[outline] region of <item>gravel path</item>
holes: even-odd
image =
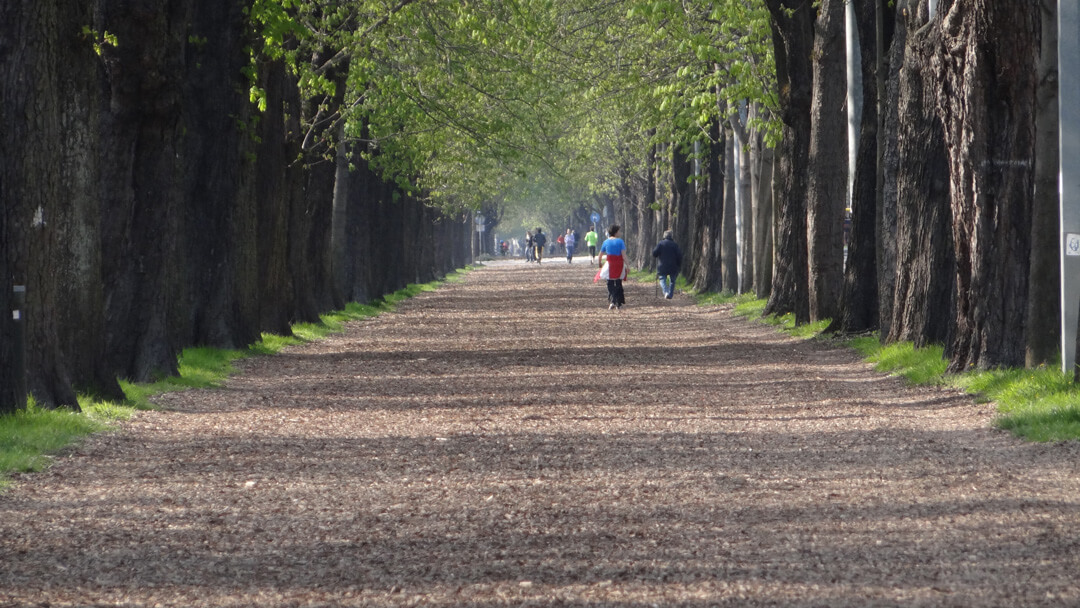
[[[0,606],[895,606],[1080,606],[1080,448],[1077,444],[1029,445],[990,428],[992,409],[953,391],[912,387],[874,372],[848,350],[792,339],[680,296],[671,302],[655,299],[653,284],[629,284],[625,310],[612,313],[587,264],[550,260],[539,267],[518,262],[493,264],[330,339],[240,363],[241,371],[224,389],[187,391],[159,398],[166,411],[141,413],[118,432],[94,437],[65,455],[46,473],[24,476],[0,500]]]

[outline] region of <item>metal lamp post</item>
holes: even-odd
[[[1080,4],[1075,0],[1058,0],[1059,46],[1059,86],[1060,156],[1061,274],[1062,368],[1064,373],[1071,376],[1075,371],[1077,328],[1080,311]]]

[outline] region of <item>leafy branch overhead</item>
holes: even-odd
[[[759,0],[700,0],[692,2],[661,2],[637,0],[474,0],[466,2],[427,0],[256,0],[249,13],[260,42],[250,72],[253,102],[265,103],[256,78],[258,61],[286,61],[310,109],[303,117],[304,148],[330,151],[342,136],[385,177],[443,207],[477,207],[494,199],[534,205],[536,201],[518,199],[546,182],[545,198],[555,191],[579,196],[603,187],[620,168],[639,162],[626,151],[643,149],[649,139],[688,143],[705,138],[711,121],[724,120],[733,100],[755,100],[772,107],[772,62],[767,13]]]

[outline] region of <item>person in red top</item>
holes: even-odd
[[[607,281],[609,305],[609,309],[620,310],[625,303],[625,296],[622,281],[626,274],[624,259],[626,248],[625,242],[619,237],[620,226],[616,224],[611,226],[608,232],[609,236],[600,247],[599,260],[602,267],[606,260],[608,267],[608,277]]]

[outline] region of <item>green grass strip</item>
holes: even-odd
[[[433,291],[445,283],[460,283],[473,266],[452,272],[441,280],[423,284],[412,284],[367,304],[351,303],[342,310],[321,315],[319,322],[297,324],[291,327],[292,336],[263,333],[260,340],[245,349],[230,350],[207,347],[189,347],[178,356],[178,375],[147,383],[120,382],[126,397],[124,404],[94,400],[88,396],[79,396],[80,413],[64,408],[54,410],[42,408],[31,401],[26,409],[9,415],[0,416],[0,490],[8,484],[8,476],[13,473],[38,471],[47,466],[50,456],[87,435],[109,429],[113,421],[127,419],[138,409],[155,409],[151,398],[166,392],[191,388],[211,388],[220,386],[234,371],[233,361],[241,358],[278,353],[287,346],[323,339],[332,334],[344,331],[345,323],[372,317],[394,309],[400,302],[425,292]]]
[[[50,410],[41,408],[31,402],[26,409],[0,417],[0,474],[0,489],[8,486],[8,474],[41,471],[51,460],[46,454],[52,454],[92,433],[101,431],[108,427],[107,417],[79,414],[69,409]]]

